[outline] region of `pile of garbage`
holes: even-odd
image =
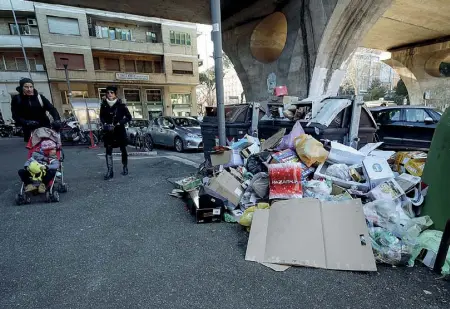
[[[210,155],[211,159],[209,173],[174,181],[176,188],[171,195],[188,199],[188,208],[198,223],[215,222],[237,222],[250,231],[246,260],[258,262],[280,272],[292,266],[308,266],[343,270],[376,271],[376,262],[400,266],[413,266],[416,259],[433,268],[442,232],[427,230],[433,223],[429,216],[421,216],[422,206],[427,188],[420,180],[427,156],[424,152],[398,152],[378,150],[382,143],[370,143],[358,150],[333,141],[319,141],[304,132],[299,121],[287,136],[284,129],[265,141],[248,135],[226,147],[216,147]],[[442,269],[443,274],[450,274],[450,252]]]

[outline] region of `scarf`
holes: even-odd
[[[106,101],[111,108],[117,101],[117,98],[111,101],[107,99],[106,100]]]

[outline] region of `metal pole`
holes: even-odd
[[[219,143],[222,147],[226,145],[225,119],[224,104],[223,72],[222,45],[221,20],[221,13],[220,0],[211,0],[211,7],[212,27],[213,25],[212,34],[212,38],[214,45],[214,49],[215,71],[216,91],[217,111],[218,123]]]
[[[23,43],[23,42],[16,16],[12,1],[13,0],[10,0],[10,3],[14,19],[15,23],[15,25],[17,28],[18,33],[21,45],[21,47],[25,61],[29,76],[30,79],[32,79],[29,62],[27,57]]]
[[[72,101],[71,103],[72,94],[70,82],[68,74],[68,65],[66,64],[64,64],[65,74],[68,90],[68,97],[69,103],[73,111]]]

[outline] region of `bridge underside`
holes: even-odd
[[[446,37],[450,37],[450,1],[446,0],[257,0],[221,0],[222,16],[223,48],[232,61],[241,80],[248,100],[258,100],[268,98],[267,82],[268,76],[275,76],[277,85],[287,85],[289,94],[305,98],[313,98],[328,95],[336,94],[346,69],[346,62],[356,47],[361,46],[388,51],[392,51],[408,49],[414,51],[415,46],[436,44],[436,40],[447,41]],[[197,23],[210,23],[210,0],[174,0],[170,1],[158,0],[143,1],[139,0],[41,0],[40,2],[75,6]],[[421,68],[418,62],[414,68],[398,59],[390,62],[400,72],[421,70],[425,73],[413,75],[425,76],[431,71]],[[416,98],[423,87],[415,87]],[[407,84],[408,90],[412,91],[413,86]]]

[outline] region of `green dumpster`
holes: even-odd
[[[443,231],[446,223],[450,216],[450,156],[450,108],[448,107],[442,116],[434,134],[428,156],[423,175],[423,180],[429,187],[423,210],[423,215],[429,215],[434,222],[434,229]]]

